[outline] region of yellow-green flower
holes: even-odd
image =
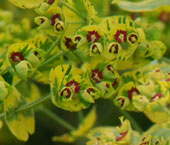
[[[71,111],[79,111],[79,110],[87,108],[90,104],[94,102],[94,98],[95,99],[99,98],[99,92],[97,88],[93,87],[89,80],[85,76],[82,70],[75,67],[71,65],[60,65],[50,71],[50,79],[52,98],[52,102],[57,106],[63,109]]]

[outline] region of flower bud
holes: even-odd
[[[21,79],[26,80],[27,80],[28,74],[31,64],[27,61],[24,60],[20,62],[16,65],[15,64],[15,68],[16,72]]]
[[[103,50],[103,47],[101,43],[95,42],[97,43],[93,43],[90,48],[90,56],[93,56],[97,54],[101,54]]]
[[[63,21],[58,21],[54,24],[54,28],[55,32],[60,32],[64,30],[64,25]]]
[[[39,16],[34,19],[34,20],[37,25],[39,25],[39,29],[49,28],[48,27],[50,26],[50,22],[48,18],[43,16]]]
[[[138,35],[135,33],[132,33],[128,34],[128,42],[132,45],[134,45],[138,43]]]

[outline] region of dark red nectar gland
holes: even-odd
[[[54,25],[55,24],[57,19],[61,21],[62,19],[61,20],[61,16],[58,12],[57,14],[53,15],[51,19],[51,25]]]
[[[71,97],[72,94],[70,89],[69,88],[65,88],[61,91],[60,96],[67,98],[67,99]]]
[[[48,3],[49,4],[53,4],[55,0],[49,0]]]
[[[128,41],[127,40],[127,31],[119,30],[118,30],[114,36],[115,40],[120,43]]]
[[[131,98],[135,95],[136,95],[140,94],[139,90],[137,88],[133,88],[132,86],[131,90],[128,90],[128,96],[131,101],[133,99]]]
[[[25,59],[24,58],[24,57],[22,53],[20,52],[13,52],[12,51],[11,55],[10,59],[11,58],[13,62],[19,62]]]
[[[61,23],[57,22],[55,25],[55,30],[58,31],[58,32],[63,30],[64,28]]]
[[[120,136],[116,137],[116,141],[120,141],[121,140],[127,135],[128,131],[120,133]]]
[[[168,12],[162,11],[159,16],[159,20],[165,23],[168,23],[170,20],[170,13]]]
[[[74,44],[71,38],[69,38],[65,37],[65,43],[66,47],[72,50],[75,50],[76,48],[76,44]]]
[[[77,36],[73,39],[78,42],[82,39],[81,36]]]
[[[133,45],[135,42],[137,42],[138,38],[136,34],[131,34],[128,39]]]
[[[90,96],[91,94],[96,92],[95,91],[93,88],[88,88],[87,91],[87,92]]]
[[[79,83],[73,80],[69,82],[65,85],[71,88],[73,92],[74,92],[78,93],[80,89],[81,88]]]
[[[109,52],[112,53],[117,54],[119,49],[119,48],[118,44],[114,44],[116,43],[112,44],[109,48]]]
[[[117,99],[120,106],[123,107],[124,103],[125,103],[125,99],[123,98],[119,98]]]
[[[107,69],[113,73],[114,73],[114,69],[112,65],[107,65]]]
[[[162,99],[162,94],[160,93],[158,93],[152,97],[151,102],[153,102],[160,99],[161,97]]]
[[[96,70],[92,70],[92,75],[91,76],[93,80],[97,83],[99,83],[102,78],[103,78],[102,71],[99,71],[97,68]]]
[[[112,84],[113,87],[116,87],[118,84],[118,78],[117,80],[116,78]]]
[[[87,38],[87,39],[89,43],[92,42],[98,42],[98,41],[100,38],[101,37],[97,31],[88,31]]]

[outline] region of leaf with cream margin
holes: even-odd
[[[45,1],[43,0],[9,0],[11,3],[20,8],[27,9],[28,8],[29,9],[34,8],[38,6],[43,2]]]
[[[18,84],[17,83],[16,87],[19,92],[24,96],[27,102],[31,102],[36,100],[40,98],[41,96],[40,90],[39,89],[37,85],[31,82],[31,83],[26,82],[22,82]]]
[[[67,22],[66,32],[64,32],[68,35],[71,35],[75,33],[81,26],[85,24],[85,21],[91,21],[93,19],[97,19],[97,13],[93,6],[91,4],[89,0],[69,0],[67,4],[75,9],[79,14],[79,16],[69,9],[66,7],[64,5],[62,9],[63,13],[63,14],[65,18],[66,24]],[[70,25],[70,24],[74,23],[73,24],[75,23],[77,25]]]
[[[133,2],[122,0],[117,1],[119,0],[117,0],[115,3],[122,9],[127,11],[134,12],[141,12],[152,11],[157,9],[163,6],[165,6],[170,5],[170,1],[168,0],[146,0],[139,2]]]
[[[4,104],[4,108],[5,120],[9,128],[9,129],[16,138],[23,141],[27,141],[29,137],[29,134],[33,134],[35,129],[35,124],[34,115],[32,111],[33,110],[28,110],[21,112],[15,112],[16,109],[22,105],[26,103],[26,102],[25,98],[22,98],[17,90],[13,87],[9,86],[8,89],[8,96],[4,99],[3,104]]]
[[[170,128],[166,128],[156,124],[152,126],[145,132],[145,135],[150,135],[160,137],[165,137],[163,138],[168,139],[170,136]]]
[[[78,129],[72,131],[72,132],[64,134],[65,135],[59,136],[55,136],[51,139],[56,142],[57,141],[63,142],[67,142],[69,143],[73,142],[78,138],[86,136],[86,134],[93,126],[96,120],[97,116],[96,111],[96,107],[93,107],[92,109],[85,118],[80,124],[78,128]]]

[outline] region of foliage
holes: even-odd
[[[26,142],[35,131],[35,112],[41,111],[70,132],[59,135],[53,135],[52,140],[54,142],[74,143],[78,140],[83,143],[90,145],[170,145],[170,66],[169,68],[170,59],[164,55],[168,56],[170,44],[169,39],[170,33],[169,29],[170,19],[170,0],[149,0],[136,2],[124,0],[103,1],[89,0],[9,0],[10,3],[4,1],[0,2],[2,6],[0,10],[0,118],[0,128],[6,124],[12,134],[19,140]],[[104,126],[102,127],[93,127],[101,113],[97,113],[96,108],[103,107],[98,105],[98,100],[103,102],[106,100],[113,103],[120,112],[122,112],[120,119],[121,124],[117,127]],[[127,111],[142,113],[154,124],[144,132],[135,120]],[[60,113],[64,110],[77,113],[79,117],[79,122],[75,117],[73,122],[78,122],[78,127],[74,127],[59,115],[53,112],[56,108]],[[18,13],[21,18],[16,19],[14,11]],[[89,110],[85,117],[83,113],[85,109]],[[52,104],[56,107],[52,112],[51,108]],[[110,108],[103,108],[106,113]],[[7,8],[8,3],[12,10]]]

